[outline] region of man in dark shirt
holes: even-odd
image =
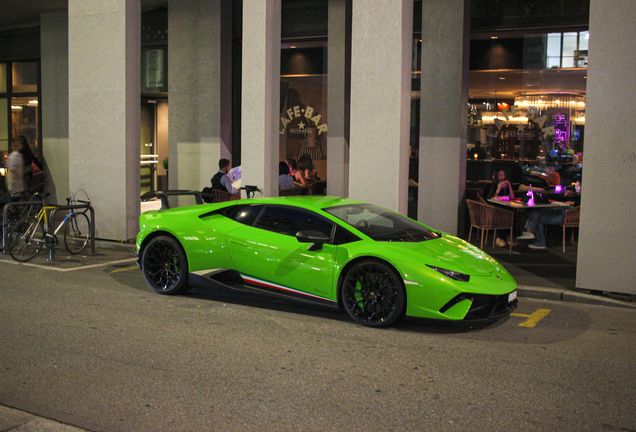
[[[239,192],[239,191],[233,188],[232,183],[228,175],[231,167],[230,161],[227,159],[220,159],[219,164],[219,170],[211,179],[212,189],[228,191],[231,194],[235,194]]]
[[[561,207],[559,208],[542,208],[534,210],[529,214],[528,219],[525,225],[527,231],[517,238],[519,240],[534,239],[536,240],[527,246],[531,249],[546,249],[546,241],[544,235],[544,225],[557,225],[563,222],[564,215],[567,208]],[[564,194],[565,201],[572,206],[576,207],[580,206],[581,188],[581,180],[577,180],[575,184],[575,191],[566,190]]]

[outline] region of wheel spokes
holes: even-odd
[[[182,268],[178,252],[168,242],[159,241],[149,246],[151,249],[147,251],[147,255],[145,269],[146,275],[151,284],[156,288],[167,291],[180,282]]]
[[[345,293],[344,297],[352,313],[359,319],[368,323],[379,322],[383,321],[396,311],[397,303],[398,287],[392,277],[384,271],[374,266],[363,266],[345,281],[344,287]]]

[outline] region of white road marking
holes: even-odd
[[[106,266],[109,265],[124,263],[138,260],[135,258],[131,258],[123,260],[113,261],[98,264],[88,265],[78,267],[68,268],[57,268],[39,264],[27,263],[22,263],[11,260],[0,260],[0,262],[3,262],[16,265],[20,265],[55,271],[62,272],[67,272],[87,269]]]

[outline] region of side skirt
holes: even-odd
[[[248,292],[286,300],[294,300],[307,304],[324,306],[338,310],[338,302],[323,298],[280,285],[254,278],[247,275],[242,275],[238,272],[234,270],[222,269],[211,269],[208,270],[189,273],[189,282],[190,286],[213,289],[221,287],[239,291]]]

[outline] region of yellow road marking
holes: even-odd
[[[134,270],[140,268],[137,266],[130,266],[132,267],[128,267],[111,271],[111,273],[117,272],[121,272],[125,271]]]
[[[548,309],[539,309],[529,315],[527,314],[511,313],[511,316],[515,316],[528,318],[527,320],[519,324],[519,326],[527,327],[532,328],[541,320],[552,311]]]

